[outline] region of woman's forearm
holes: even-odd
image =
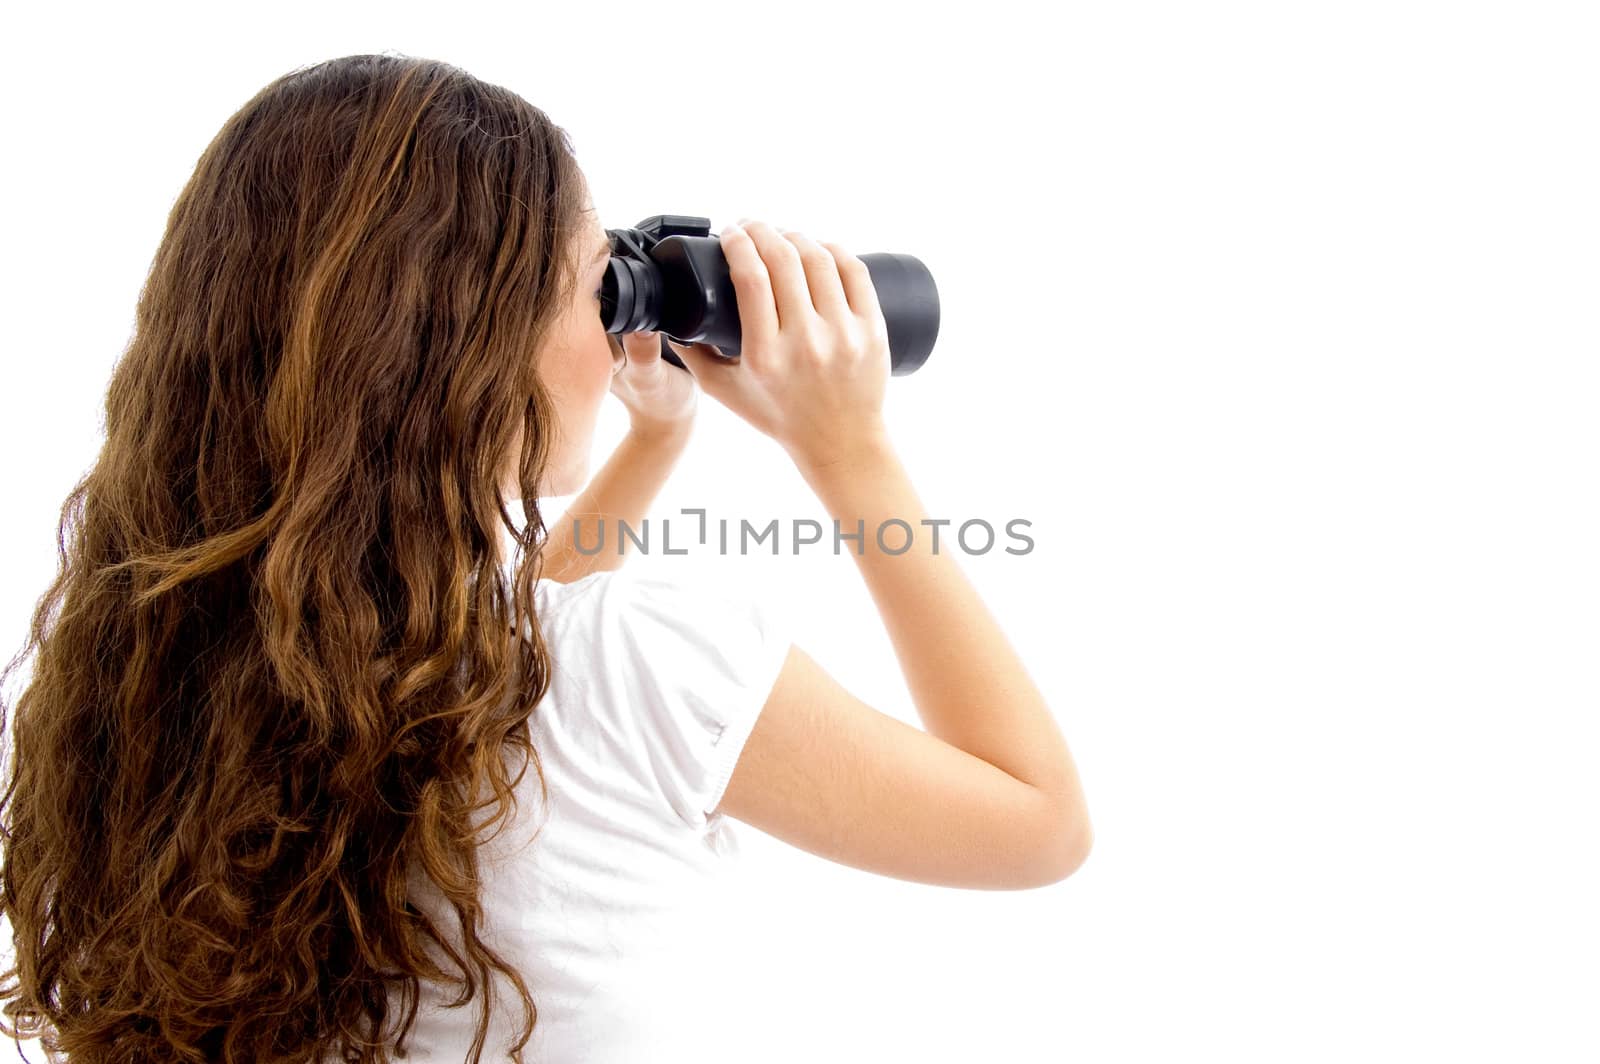
[[[620,568],[627,556],[618,551],[620,524],[626,522],[630,529],[639,530],[646,512],[687,445],[693,423],[665,429],[631,428],[605,463],[557,522],[550,526],[544,553],[543,577],[566,584],[600,570]],[[588,553],[577,550],[580,544]]]
[[[934,551],[923,523],[928,515],[893,447],[886,440],[824,465],[801,464],[801,472],[843,532],[861,535],[853,554],[890,637],[918,713],[930,733],[1059,798],[1089,836],[1087,812],[1076,767],[1052,711],[1004,633],[957,562],[953,550]],[[879,527],[895,518],[915,530],[902,554],[887,553],[908,537],[893,525],[884,533],[885,551],[877,541]]]

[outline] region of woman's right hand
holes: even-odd
[[[826,468],[886,442],[881,409],[891,365],[886,326],[866,264],[834,243],[818,243],[798,232],[781,232],[762,221],[724,227],[719,237],[737,298],[741,332],[739,357],[730,360],[719,357],[709,345],[669,343],[706,392],[782,446],[803,471]]]

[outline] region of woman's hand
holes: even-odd
[[[610,392],[619,398],[630,414],[632,428],[639,432],[668,432],[685,430],[692,423],[697,407],[698,386],[693,375],[661,360],[659,333],[653,331],[622,334],[621,352],[615,355]]]
[[[783,447],[802,470],[835,465],[859,453],[877,449],[887,437],[881,410],[891,366],[887,329],[867,267],[860,259],[834,244],[815,242],[800,232],[779,230],[761,221],[723,227],[719,240],[736,293],[741,332],[740,354],[730,361],[716,357],[714,348],[673,346],[702,389]]]

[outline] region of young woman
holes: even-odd
[[[574,511],[637,523],[686,443],[701,389],[780,444],[841,526],[926,517],[880,417],[889,361],[884,325],[865,266],[842,248],[755,221],[720,233],[738,297],[743,351],[729,363],[703,347],[678,348],[690,373],[661,362],[654,335],[607,336],[596,293],[609,249],[568,140],[543,111],[444,62],[355,55],[291,73],[267,87],[225,124],[176,202],[139,303],[136,333],[108,388],[105,449],[63,510],[64,565],[33,617],[34,672],[13,713],[0,904],[17,937],[5,1014],[78,1064],[145,1059],[256,1061],[505,1059],[610,1061],[693,1059],[659,1040],[672,913],[716,860],[719,821],[729,815],[825,858],[903,879],[976,888],[1025,888],[1061,880],[1085,859],[1092,835],[1073,762],[1042,696],[948,551],[879,552],[870,533],[858,559],[927,731],[908,726],[851,696],[794,643],[768,607],[625,569],[576,549],[567,519],[546,530],[537,500],[580,491]],[[632,431],[591,482],[585,464],[598,409],[609,392],[628,408]],[[504,507],[521,499],[526,527],[517,530]]]

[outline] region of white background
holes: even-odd
[[[655,212],[761,218],[852,249],[916,254],[938,279],[943,330],[924,370],[890,382],[890,427],[932,516],[1032,521],[1033,552],[960,557],[1049,698],[1079,764],[1096,830],[1096,850],[1075,877],[1037,892],[961,891],[904,883],[824,862],[741,825],[744,860],[729,867],[725,932],[703,954],[708,1060],[1331,1061],[1594,1061],[1600,1054],[1600,895],[1596,728],[1600,598],[1596,337],[1600,327],[1600,41],[1583,4],[1398,2],[1037,5],[1008,1],[961,7],[883,4],[115,6],[14,11],[4,67],[7,351],[0,431],[9,477],[0,592],[6,658],[53,572],[60,501],[98,454],[104,391],[172,201],[221,123],[272,77],[327,57],[384,50],[447,60],[519,92],[571,131],[606,226],[630,225]],[[912,723],[917,715],[852,560],[824,545],[776,558],[642,556],[629,564],[697,567],[781,601],[804,646],[862,698]],[[700,505],[729,520],[825,516],[776,447],[705,398],[696,437],[655,512]],[[608,400],[594,466],[623,434],[626,413]]]

